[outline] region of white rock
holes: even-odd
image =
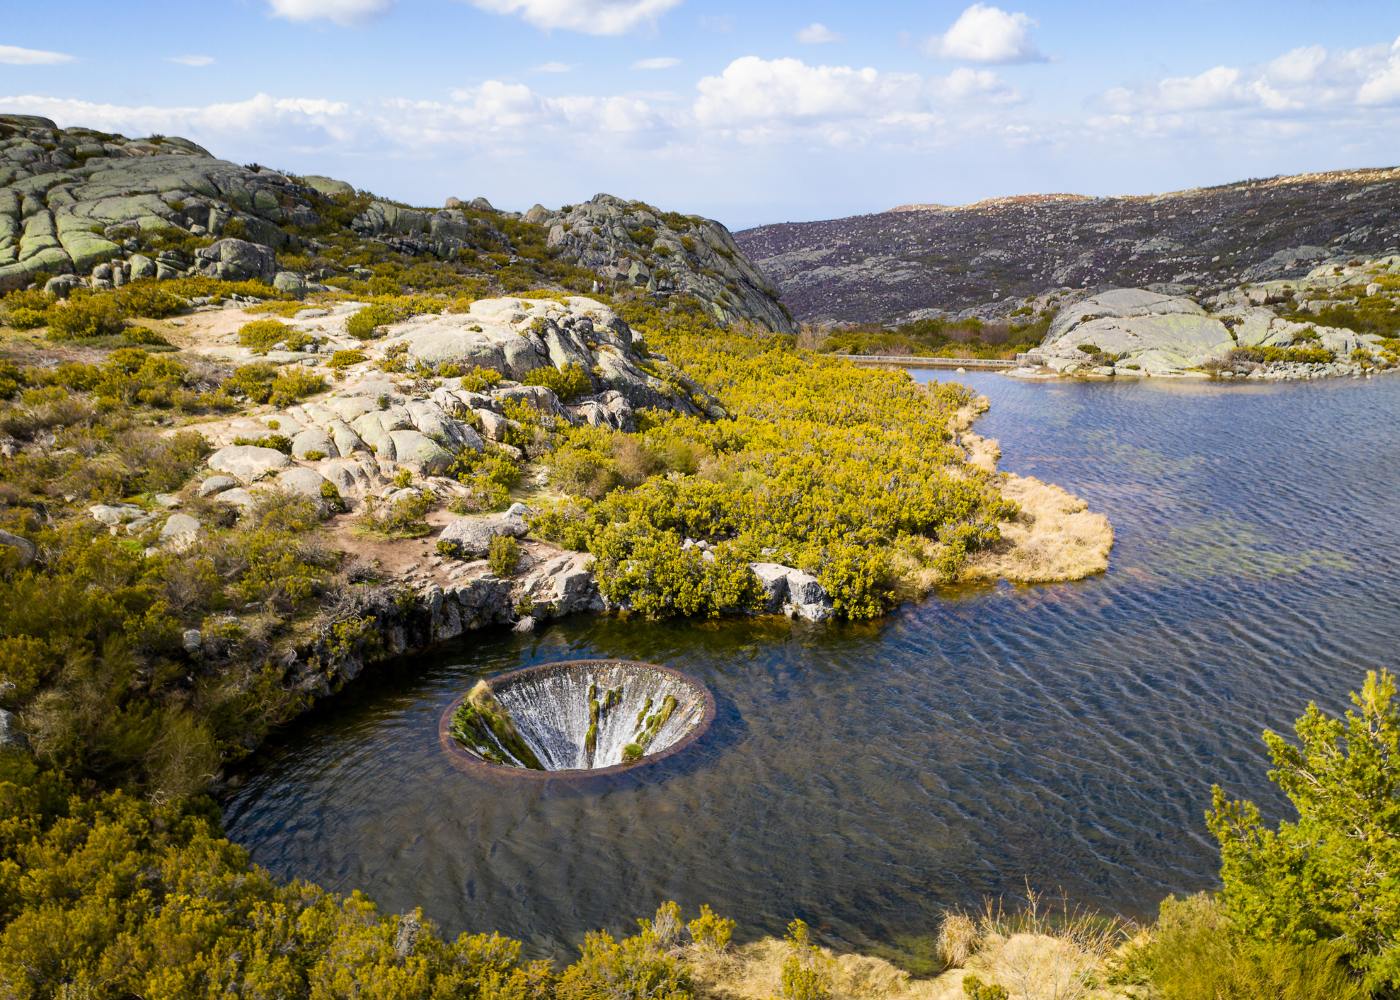
[[[160,532],[160,543],[178,551],[187,548],[196,542],[203,527],[197,518],[183,513],[175,513],[168,517]]]
[[[198,496],[205,497],[230,489],[238,485],[237,480],[229,476],[223,475],[216,475],[208,478],[201,484],[197,491]]]
[[[210,468],[229,474],[246,485],[250,484],[277,470],[288,467],[292,462],[287,455],[274,449],[252,445],[232,445],[220,449],[209,457],[208,464]]]

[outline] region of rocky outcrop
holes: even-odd
[[[191,269],[196,262],[186,251],[173,249],[147,255],[140,252],[153,236],[163,233],[198,239],[228,233],[258,245],[267,255],[287,242],[286,226],[312,226],[319,222],[307,188],[280,173],[221,161],[190,141],[173,137],[127,138],[81,128],[61,129],[45,118],[0,115],[0,291],[23,287],[48,275],[73,274],[93,282],[110,284],[138,277],[169,277]],[[221,251],[209,263],[215,272],[228,262]],[[274,277],[261,266],[253,276]]]
[[[31,565],[37,556],[37,547],[30,541],[23,537],[0,529],[0,560],[11,558],[20,569]]]
[[[537,206],[525,217],[549,229],[549,247],[595,272],[609,285],[641,288],[661,297],[677,293],[691,295],[705,303],[721,324],[745,319],[777,332],[796,333],[796,324],[765,275],[751,264],[727,229],[716,221],[664,212],[645,204],[601,194],[587,202],[552,212]]]
[[[1107,367],[1135,365],[1145,375],[1177,374],[1224,354],[1237,345],[1225,325],[1190,298],[1160,294],[1142,289],[1115,289],[1084,300],[1062,311],[1055,319],[1039,352],[1047,365],[1061,372]]]
[[[130,139],[82,128],[60,129],[50,120],[30,116],[0,115],[0,292],[38,284],[64,296],[80,283],[103,289],[141,278],[167,279],[190,273],[231,281],[258,279],[298,298],[331,273],[304,275],[277,268],[276,252],[312,253],[328,227],[407,255],[454,260],[479,254],[505,254],[513,265],[528,255],[537,262],[547,241],[551,258],[593,271],[599,290],[642,289],[660,298],[679,293],[698,297],[721,323],[745,321],[783,332],[796,331],[791,319],[762,275],[746,260],[722,224],[605,196],[555,213],[537,207],[524,215],[496,210],[482,198],[437,210],[417,209],[359,194],[347,183],[320,176],[292,177],[254,165],[242,166],[218,159],[189,140],[169,137]],[[363,278],[373,273],[351,267],[337,271]],[[348,207],[359,213],[345,226],[340,223]]]
[[[763,609],[770,613],[780,613],[796,618],[818,622],[829,620],[834,613],[831,598],[814,576],[798,569],[775,563],[759,562],[749,565],[764,592]]]
[[[235,238],[227,238],[196,252],[196,269],[200,274],[226,281],[255,280],[271,284],[277,272],[275,253],[268,247]]]
[[[1377,334],[1361,333],[1337,324],[1355,315],[1354,307],[1364,298],[1369,310],[1400,312],[1400,288],[1392,288],[1400,274],[1400,256],[1317,268],[1301,279],[1232,288],[1202,299],[1150,289],[1115,289],[1085,297],[1059,311],[1039,348],[1023,357],[1028,367],[1016,374],[1033,374],[1044,368],[1058,374],[1141,377],[1194,375],[1225,378],[1290,379],[1363,375],[1396,367],[1400,362],[1389,341]]]
[[[640,356],[634,332],[611,310],[593,299],[570,297],[563,300],[506,298],[475,301],[468,312],[416,316],[391,326],[385,339],[364,343],[346,333],[346,322],[362,307],[354,303],[307,311],[286,322],[309,338],[315,350],[269,353],[259,359],[320,369],[323,356],[351,346],[365,354],[367,360],[339,370],[332,390],[292,406],[205,425],[201,431],[219,448],[206,460],[213,473],[199,490],[240,508],[252,503],[252,491],[273,488],[318,499],[328,482],[350,507],[365,497],[387,497],[399,472],[406,469],[448,498],[465,489],[448,473],[459,453],[483,451],[488,441],[507,449],[524,428],[509,415],[519,403],[565,424],[634,428],[636,408],[654,408],[695,415],[723,416],[720,405],[660,355]],[[403,355],[438,366],[494,369],[504,377],[498,385],[484,389],[467,388],[460,374],[423,383],[386,372],[379,365]],[[592,381],[593,393],[564,402],[547,386],[516,384],[539,369],[580,366]],[[236,344],[236,322],[221,342],[197,344],[193,350],[238,363],[253,357]],[[270,434],[287,438],[281,449],[265,446]]]
[[[486,557],[492,541],[498,537],[520,538],[527,534],[528,528],[524,518],[525,508],[517,503],[508,512],[496,514],[460,517],[448,524],[438,536],[440,551],[448,548],[455,557],[478,559]]]
[[[1260,180],[1154,196],[1101,198],[1050,195],[1006,198],[959,207],[919,206],[829,221],[769,225],[736,233],[735,242],[773,283],[801,322],[894,324],[936,313],[1005,317],[1027,299],[1060,289],[1089,290],[1174,283],[1205,294],[1238,284],[1300,277],[1319,265],[1392,252],[1400,245],[1400,218],[1392,211],[1400,190],[1400,168],[1328,173]]]

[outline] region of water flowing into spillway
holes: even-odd
[[[669,755],[701,735],[714,716],[714,701],[706,688],[677,671],[652,664],[611,660],[583,660],[547,664],[505,674],[481,683],[444,713],[439,731],[444,747],[466,762],[521,774],[596,773],[628,767]]]

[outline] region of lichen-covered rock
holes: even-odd
[[[253,483],[275,471],[285,468],[291,464],[290,458],[279,450],[253,445],[230,445],[214,452],[206,462],[210,468],[234,477],[246,485]]]
[[[89,274],[95,267],[125,256],[124,242],[159,231],[219,232],[235,218],[251,240],[276,247],[286,239],[282,223],[316,221],[307,190],[283,175],[218,160],[190,141],[177,138],[128,139],[82,128],[59,129],[52,121],[32,116],[0,115],[0,290],[21,287],[50,274]],[[99,288],[145,277],[171,277],[176,270],[170,262],[136,254],[128,266],[91,279]]]
[[[205,479],[197,489],[197,496],[207,497],[238,486],[237,480],[230,476],[224,475],[214,475]]]
[[[28,742],[24,734],[19,728],[16,716],[8,710],[0,709],[0,748],[16,750],[21,750],[28,747]]]
[[[549,230],[549,245],[553,250],[596,272],[606,284],[641,287],[656,295],[685,294],[702,300],[721,324],[744,319],[782,333],[796,333],[796,324],[763,272],[750,263],[725,227],[712,220],[660,211],[641,202],[630,202],[604,193],[588,201],[557,212],[531,210],[530,217]]]
[[[801,570],[775,563],[757,562],[749,565],[764,592],[763,609],[771,613],[780,612],[789,616],[816,622],[827,621],[834,613],[833,604],[830,597],[815,577]]]
[[[1064,372],[1103,366],[1102,356],[1111,355],[1126,364],[1136,364],[1145,373],[1155,375],[1179,373],[1193,368],[1236,347],[1234,338],[1223,323],[1190,298],[1162,294],[1142,289],[1115,289],[1087,298],[1062,311],[1051,325],[1039,352],[1048,365]]]
[[[0,559],[11,558],[21,568],[28,566],[33,563],[37,555],[37,549],[34,543],[23,537],[0,529]]]
[[[278,474],[275,480],[276,488],[283,492],[319,501],[322,497],[322,489],[327,481],[317,470],[308,467],[296,466],[284,470]]]
[[[529,531],[522,514],[508,512],[500,514],[461,517],[445,526],[439,536],[439,541],[452,549],[455,554],[462,558],[481,558],[487,555],[492,539],[498,536],[522,537]]]
[[[161,530],[159,538],[161,544],[172,549],[179,550],[187,548],[196,542],[202,530],[202,525],[198,519],[190,515],[182,513],[173,513],[167,519]]]
[[[519,587],[541,613],[556,617],[579,613],[600,612],[606,608],[592,569],[593,558],[586,553],[560,551],[535,563],[523,573]]]
[[[197,252],[197,269],[201,274],[227,281],[257,280],[271,283],[276,273],[275,253],[267,247],[243,239],[227,238]]]

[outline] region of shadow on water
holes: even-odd
[[[536,953],[562,955],[591,927],[623,930],[668,897],[691,909],[707,901],[754,933],[777,933],[796,914],[846,946],[920,948],[942,907],[1020,894],[1026,882],[1129,917],[1153,914],[1162,895],[1213,885],[1218,857],[1202,821],[1214,781],[1278,814],[1259,730],[1286,729],[1310,698],[1336,710],[1367,669],[1390,663],[1400,610],[1389,597],[1400,581],[1400,438],[1400,380],[1278,387],[1018,383],[998,376],[963,376],[993,402],[977,430],[1002,442],[1003,467],[1065,485],[1112,518],[1118,538],[1109,574],[1065,587],[966,587],[899,610],[881,623],[821,627],[775,620],[680,624],[576,618],[526,637],[495,631],[380,667],[292,727],[249,764],[225,804],[229,833],[277,874],[309,878],[336,889],[362,888],[391,911],[420,905],[449,931],[494,929],[529,940]],[[700,741],[669,760],[594,784],[479,781],[453,768],[436,744],[438,715],[480,677],[552,660],[620,657],[676,666],[707,685],[717,699],[717,721]]]

